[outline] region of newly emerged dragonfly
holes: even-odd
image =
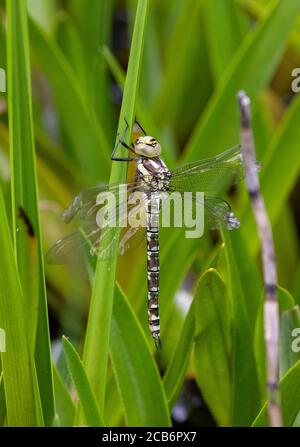
[[[115,161],[136,162],[136,173],[131,182],[122,185],[118,184],[102,185],[81,191],[63,213],[63,218],[67,223],[76,218],[79,222],[79,227],[75,232],[56,242],[47,253],[47,262],[52,263],[64,263],[74,255],[74,250],[79,247],[87,248],[91,256],[96,256],[100,259],[105,260],[124,253],[128,247],[134,245],[134,240],[146,239],[147,247],[148,303],[148,320],[151,333],[157,347],[160,346],[160,326],[158,298],[159,294],[159,220],[162,202],[165,195],[176,192],[183,196],[187,192],[195,193],[204,192],[203,206],[205,213],[205,225],[217,227],[223,225],[229,230],[238,228],[240,224],[232,212],[230,206],[225,200],[213,195],[224,187],[236,182],[244,176],[244,166],[239,144],[214,157],[193,162],[170,171],[160,157],[161,153],[161,145],[155,138],[146,134],[140,125],[140,135],[131,146],[127,145],[124,139],[128,124],[122,137],[118,137],[118,141],[112,153],[111,159]],[[133,226],[128,223],[128,216],[138,212],[146,217],[140,220],[140,225]],[[116,157],[115,154],[120,144],[134,155],[124,158]],[[105,197],[109,193],[114,199],[112,204],[104,206],[103,200],[98,200],[101,193]],[[128,201],[128,194],[132,197],[139,193],[139,201]],[[117,214],[118,227],[122,228],[121,237],[119,232],[115,232]],[[196,205],[199,198],[192,195],[192,206]],[[106,220],[101,212],[105,207]]]

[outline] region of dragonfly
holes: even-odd
[[[159,219],[164,196],[173,192],[183,195],[187,192],[204,192],[203,206],[208,226],[214,228],[222,226],[230,230],[237,229],[240,225],[238,218],[233,214],[229,202],[213,194],[244,178],[244,165],[240,145],[230,148],[216,156],[189,163],[170,171],[161,157],[162,147],[156,138],[148,135],[138,123],[139,135],[129,146],[124,140],[128,127],[128,122],[121,138],[118,134],[117,142],[111,154],[111,161],[135,163],[135,174],[129,183],[121,184],[98,185],[81,191],[64,212],[62,217],[66,223],[76,219],[79,223],[78,227],[74,232],[59,240],[48,250],[46,257],[48,263],[64,263],[74,256],[74,252],[80,247],[85,249],[88,254],[104,261],[115,256],[122,255],[138,241],[145,240],[147,252],[148,320],[150,332],[157,348],[161,347],[159,305],[159,273],[160,269],[159,254]],[[138,212],[145,217],[135,226],[128,224],[128,217]],[[113,203],[105,206],[99,199],[100,194],[110,195],[114,198]],[[116,152],[121,145],[129,151],[129,157],[116,157]],[[128,196],[139,195],[139,202],[129,202]],[[115,232],[116,215],[121,232]],[[191,201],[194,206],[199,199],[193,195]],[[102,219],[105,213],[107,219]],[[105,207],[105,212],[101,213]]]

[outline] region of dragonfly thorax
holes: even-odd
[[[137,173],[140,179],[141,184],[148,189],[154,191],[160,190],[161,191],[168,191],[170,182],[171,173],[161,158],[157,157],[153,158],[143,157],[137,157],[136,164],[137,162]]]
[[[161,152],[161,146],[160,144],[154,137],[150,136],[142,136],[135,141],[134,145],[134,149],[135,153],[144,157],[151,158],[157,157],[160,156]]]

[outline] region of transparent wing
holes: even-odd
[[[214,229],[224,227],[229,230],[239,228],[240,224],[239,220],[234,214],[231,209],[230,204],[226,201],[218,197],[210,196],[204,196],[204,218],[205,226]]]
[[[199,198],[193,194],[191,198],[193,205],[193,212],[194,212],[196,203],[199,203],[204,213],[204,225],[205,229],[217,229],[222,227],[230,230],[234,229],[239,228],[240,224],[239,220],[234,214],[229,203],[225,200],[219,197],[214,196],[204,195],[204,203],[203,201],[203,197]]]
[[[76,260],[78,258],[74,257],[80,249],[84,252],[88,252],[92,257],[94,255],[94,251],[93,247],[97,244],[97,241],[100,237],[100,229],[90,228],[90,232],[87,226],[85,229],[81,228],[56,241],[49,249],[46,254],[46,260],[48,264],[63,264],[72,261],[72,259]]]
[[[204,230],[209,229],[225,228],[231,230],[239,227],[240,223],[236,216],[234,215],[228,202],[219,197],[196,193],[184,194],[177,192],[182,199],[177,201],[170,195],[172,206],[168,205],[168,197],[166,194],[163,201],[161,213],[163,226],[169,226],[169,222],[171,227],[201,227],[201,221],[204,225]]]
[[[79,220],[85,220],[92,221],[97,212],[99,207],[97,203],[97,199],[99,194],[108,192],[112,193],[115,197],[117,203],[118,203],[120,195],[126,191],[130,192],[134,191],[137,187],[137,181],[138,179],[136,175],[132,180],[132,182],[127,184],[122,184],[118,183],[114,184],[101,184],[91,188],[84,189],[77,194],[74,198],[70,204],[63,213],[62,217],[65,222],[68,223],[75,218]]]
[[[81,224],[77,230],[61,239],[56,242],[48,251],[46,255],[46,261],[50,264],[61,264],[71,262],[76,258],[78,251],[88,255],[98,257],[102,260],[106,260],[119,255],[123,255],[129,248],[133,248],[137,246],[145,239],[146,205],[147,198],[144,195],[136,197],[136,201],[131,195],[131,204],[127,200],[115,205],[107,206],[105,209],[98,204],[91,213],[91,206],[87,205],[87,201],[77,210],[74,208],[76,217],[82,213],[86,205],[89,215],[82,219]],[[99,194],[98,187],[94,192]],[[93,193],[90,189],[89,192]]]
[[[77,259],[76,255],[80,251],[86,255],[104,260],[110,259],[126,253],[128,249],[133,249],[139,246],[145,239],[145,230],[142,226],[138,228],[127,228],[126,230],[122,230],[119,238],[112,228],[100,229],[96,231],[93,230],[89,233],[85,233],[81,228],[63,238],[55,242],[55,244],[50,248],[46,254],[46,260],[48,264],[61,264],[70,263]]]
[[[237,145],[214,157],[193,162],[182,166],[172,171],[172,175],[170,181],[170,191],[192,191],[214,192],[219,191],[233,183],[237,182],[244,177],[244,165],[240,145]]]

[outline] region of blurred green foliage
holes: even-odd
[[[293,67],[300,67],[300,5],[298,0],[163,0],[64,0],[27,1],[23,0],[0,1],[0,67],[7,71],[7,93],[0,93],[0,235],[1,239],[0,272],[0,325],[8,334],[7,352],[1,354],[0,397],[0,425],[71,425],[75,424],[118,425],[170,425],[173,410],[185,384],[194,381],[217,425],[267,425],[264,340],[262,322],[262,283],[259,242],[244,184],[238,185],[229,198],[235,213],[241,218],[241,230],[213,237],[208,231],[201,240],[185,239],[181,230],[162,229],[160,237],[161,257],[160,304],[163,350],[156,353],[147,328],[146,262],[145,247],[138,248],[119,259],[115,283],[116,260],[97,267],[82,260],[66,266],[43,265],[44,253],[53,242],[71,231],[60,219],[61,212],[81,189],[101,182],[120,181],[126,179],[126,166],[109,161],[117,131],[123,132],[125,116],[131,124],[135,114],[148,133],[158,138],[163,148],[163,157],[170,169],[184,162],[212,156],[239,142],[239,117],[235,94],[242,88],[251,96],[254,133],[258,159],[262,162],[260,176],[262,189],[274,233],[280,290],[279,299],[281,309],[280,364],[283,416],[286,425],[299,424],[300,396],[300,355],[291,350],[292,329],[299,326],[300,283],[299,232],[300,227],[299,186],[300,152],[300,96],[291,89]],[[25,211],[36,236],[31,237],[19,207]],[[194,423],[205,426],[205,420],[200,417]],[[219,191],[226,198],[227,191]]]

